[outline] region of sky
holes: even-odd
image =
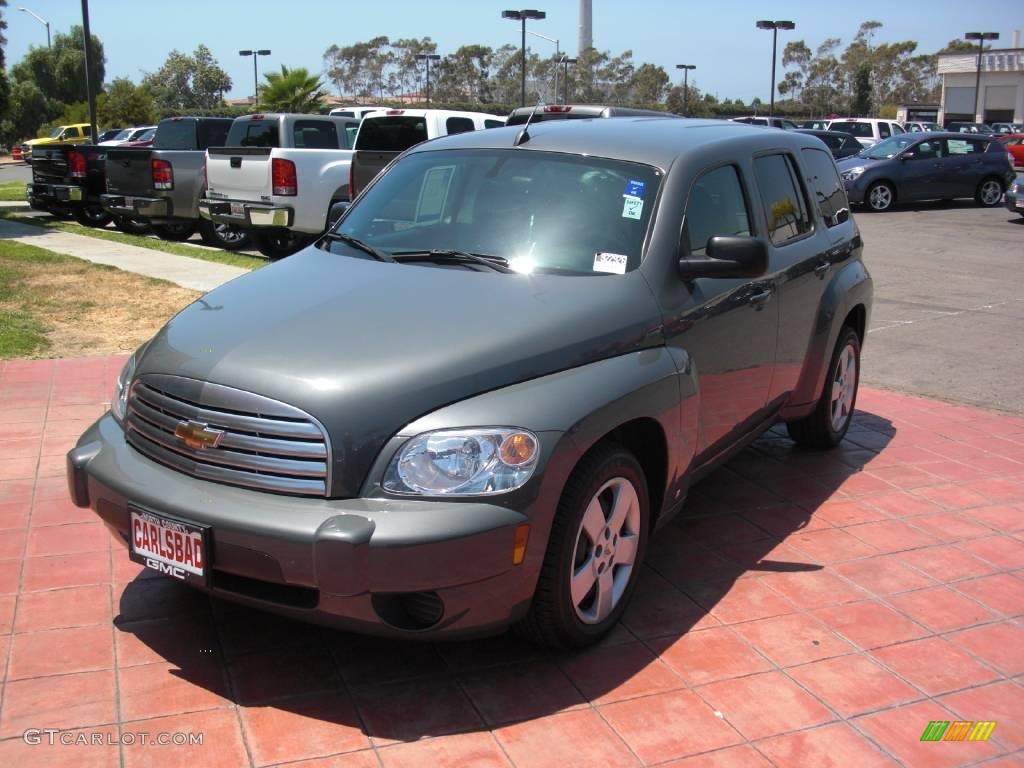
[[[323,71],[323,53],[332,43],[342,46],[380,35],[398,38],[431,36],[443,56],[464,44],[478,43],[494,47],[521,42],[519,23],[500,18],[501,10],[514,7],[505,0],[248,0],[90,0],[91,31],[105,44],[107,82],[122,75],[139,82],[143,74],[159,68],[172,48],[191,53],[200,42],[208,46],[235,83],[228,98],[240,98],[252,94],[252,59],[238,56],[238,49],[269,48],[273,54],[259,59],[260,72],[285,65]],[[696,64],[689,80],[720,98],[769,99],[772,34],[755,28],[757,18],[793,20],[797,29],[779,33],[780,81],[782,48],[790,40],[803,40],[813,49],[827,37],[840,37],[845,47],[865,19],[884,23],[874,38],[877,43],[916,39],[921,53],[931,53],[969,30],[1001,32],[997,47],[1010,47],[1014,27],[1024,30],[1024,11],[1013,12],[1014,3],[955,0],[862,0],[840,4],[775,0],[701,0],[593,0],[594,47],[617,54],[631,48],[636,65],[645,61],[665,67],[674,82],[681,81],[675,63]],[[17,8],[24,6],[50,22],[52,35],[82,22],[79,0],[9,0],[6,56],[8,67],[22,58],[31,45],[46,46],[45,26]],[[530,0],[530,6],[548,12],[545,20],[529,22],[527,28],[560,41],[560,50],[576,54],[578,27],[578,0]],[[541,55],[554,55],[554,43],[528,35],[528,47]]]

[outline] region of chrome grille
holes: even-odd
[[[150,458],[186,474],[210,481],[288,494],[325,496],[329,487],[330,449],[324,430],[313,418],[298,408],[262,396],[225,386],[172,375],[148,374],[136,379],[131,385],[125,421],[127,442]],[[190,420],[224,432],[215,448],[191,448],[175,435],[176,427]]]

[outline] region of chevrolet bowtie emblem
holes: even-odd
[[[189,447],[197,450],[216,447],[224,435],[223,431],[210,428],[207,424],[190,420],[179,422],[173,435],[181,440]]]

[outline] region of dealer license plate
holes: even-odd
[[[244,216],[244,207],[242,203],[230,203],[230,214],[233,216]]]
[[[147,511],[130,508],[130,555],[131,559],[159,572],[183,580],[189,580],[189,575],[204,580],[206,575],[206,550],[205,529],[197,525],[167,518]]]

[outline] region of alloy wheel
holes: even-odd
[[[872,208],[877,211],[883,211],[888,209],[892,204],[892,192],[890,188],[884,184],[880,184],[871,189],[869,197],[869,202]]]
[[[983,183],[980,190],[980,197],[983,204],[987,206],[994,206],[999,202],[1002,196],[1002,188],[998,181],[990,179]]]
[[[571,580],[571,597],[577,618],[585,624],[598,624],[609,616],[621,599],[631,578],[638,551],[641,524],[640,503],[636,489],[630,481],[622,477],[615,477],[604,484],[591,499],[582,518],[576,537]]]
[[[836,432],[841,432],[852,413],[857,384],[857,358],[853,346],[848,344],[843,350],[838,360],[833,377],[831,399],[831,427]]]

